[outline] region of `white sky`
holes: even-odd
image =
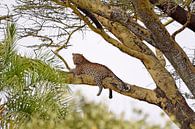
[[[127,55],[123,53],[118,49],[114,47],[106,42],[98,35],[92,32],[88,32],[83,39],[80,33],[75,34],[71,40],[72,47],[60,53],[63,55],[63,56],[69,63],[72,68],[74,67],[72,60],[72,56],[71,53],[82,53],[85,57],[91,61],[103,64],[110,68],[116,75],[124,81],[133,84],[147,88],[151,89],[155,88],[155,85],[150,77],[150,76],[140,61]],[[108,90],[104,90],[101,96],[99,97],[96,96],[99,87],[95,87],[80,85],[76,85],[78,86],[74,86],[74,89],[81,89],[84,95],[86,95],[90,100],[100,102],[106,103],[109,107],[110,110],[115,112],[118,114],[125,111],[125,118],[131,118],[136,119],[139,117],[133,115],[131,111],[134,107],[141,109],[146,113],[150,113],[149,120],[151,122],[158,123],[162,123],[162,120],[159,114],[162,110],[159,107],[143,102],[124,96],[114,92],[112,100],[108,99]],[[181,33],[177,35],[176,39],[181,46],[187,48],[195,48],[195,33],[187,29]],[[167,27],[171,34],[173,32],[181,25],[177,24],[172,24]],[[187,101],[191,104],[195,101]],[[186,87],[180,88],[186,90]],[[167,116],[165,119],[169,119]]]
[[[83,33],[75,33],[71,39],[70,44],[72,46],[65,50],[61,51],[61,55],[65,58],[71,68],[75,67],[72,60],[72,53],[80,53],[84,55],[88,59],[93,62],[103,64],[110,68],[119,78],[126,82],[147,88],[152,89],[156,88],[153,81],[147,71],[144,67],[140,61],[123,53],[118,49],[106,42],[98,35],[93,32],[87,32],[83,38]],[[71,87],[75,92],[79,90],[91,101],[99,102],[104,103],[108,105],[109,110],[115,112],[116,114],[120,114],[123,112],[126,119],[136,120],[142,118],[132,113],[133,108],[142,109],[144,113],[149,113],[149,121],[153,123],[158,123],[162,124],[164,122],[160,116],[161,110],[159,107],[149,104],[145,102],[130,98],[119,94],[113,91],[113,99],[108,99],[108,89],[104,89],[100,97],[96,96],[98,91],[98,87],[94,87],[85,85],[71,85]],[[33,38],[27,38],[27,39],[20,41],[19,45],[20,44],[27,45],[25,44],[32,45],[33,43]],[[30,49],[24,51],[24,47],[20,52],[27,55],[32,52]],[[167,120],[169,117],[164,118]]]
[[[133,84],[147,88],[154,89],[155,85],[149,74],[140,61],[125,54],[121,52],[116,48],[104,41],[101,37],[96,34],[92,32],[87,32],[83,38],[83,34],[79,33],[74,34],[70,41],[72,46],[67,49],[62,51],[61,54],[67,61],[72,69],[74,66],[72,60],[72,53],[82,53],[85,57],[91,61],[103,64],[110,68],[116,75],[124,81]],[[95,87],[83,85],[72,85],[72,89],[76,91],[81,90],[82,92],[89,100],[104,103],[108,105],[110,111],[114,111],[116,114],[125,113],[125,118],[138,119],[140,118],[132,113],[132,108],[137,108],[142,109],[144,113],[149,113],[149,121],[153,123],[164,123],[159,114],[162,110],[156,106],[124,96],[119,94],[115,92],[113,94],[113,99],[108,99],[108,89],[104,90],[100,97],[97,97],[96,95],[98,91],[98,87]],[[189,48],[195,48],[195,33],[187,29],[179,34],[176,38],[181,47],[185,47],[188,52]],[[179,24],[172,24],[167,27],[171,33],[175,31],[179,26]],[[34,42],[34,38],[30,38],[21,41],[20,44],[26,44],[26,43],[30,44]],[[29,49],[26,51],[20,53],[29,53]],[[195,101],[187,101],[191,104]],[[187,90],[183,86],[182,89]],[[3,3],[6,0],[2,0]],[[169,119],[167,116],[165,119]]]

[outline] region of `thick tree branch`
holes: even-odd
[[[176,120],[175,117],[180,117],[180,121],[182,118],[182,122],[184,122],[183,126],[186,127],[188,127],[189,124],[193,125],[191,121],[194,117],[195,119],[194,113],[188,106],[181,94],[177,93],[177,96],[179,100],[174,103],[168,98],[166,96],[162,90],[158,88],[154,90],[143,88],[139,86],[128,84],[126,85],[130,86],[130,90],[128,91],[121,91],[117,88],[112,85],[112,84],[115,80],[112,79],[114,78],[105,78],[103,81],[103,83],[104,87],[109,88],[123,95],[127,96],[143,101],[156,105],[163,109],[170,117],[170,118],[174,121],[179,125]],[[65,78],[64,82],[68,84],[86,84],[91,86],[95,86],[96,84],[94,80],[89,76],[85,75],[75,76],[71,73],[60,71],[60,72]],[[184,128],[187,129],[189,129],[188,128]]]
[[[154,39],[158,49],[162,51],[163,53],[171,63],[180,76],[186,84],[187,86],[194,96],[195,96],[195,91],[194,87],[195,81],[195,72],[194,68],[191,63],[189,59],[185,53],[179,45],[174,41],[160,21],[156,15],[153,11],[151,6],[150,5],[149,1],[133,0],[132,0],[136,8],[139,15],[146,26],[152,33]]]
[[[150,0],[151,3],[155,5],[163,11],[169,16],[178,22],[183,25],[187,22],[188,13],[189,12],[185,10],[174,2],[173,1],[169,2],[168,1],[170,0],[164,0],[160,2],[160,0]],[[188,25],[186,26],[190,29],[195,32],[195,14],[191,13],[192,16],[190,21]],[[170,12],[169,10],[172,8],[174,8],[174,10]]]
[[[141,52],[145,54],[145,60],[142,60],[142,61],[158,87],[167,94],[167,96],[174,98],[177,97],[175,91],[177,91],[177,88],[174,86],[176,85],[173,79],[169,73],[165,68],[164,63],[163,65],[162,59],[163,55],[160,59],[160,51],[159,53],[158,51],[158,56],[156,57],[153,52],[138,38],[134,35],[126,28],[120,24],[118,23],[113,23],[105,18],[99,16],[97,18],[102,24],[103,25],[124,44],[130,49],[135,50]],[[161,82],[162,78],[167,78],[166,81],[162,81]],[[159,73],[163,73],[162,76],[160,75],[159,74]],[[167,87],[167,82],[170,85],[168,86]]]
[[[143,88],[140,86],[139,86],[128,84],[126,85],[129,85],[131,90],[127,91],[121,91],[116,87],[115,87],[110,83],[114,83],[112,82],[116,81],[111,78],[105,78],[103,81],[103,85],[107,88],[109,88],[117,92],[126,96],[127,96],[140,100],[145,101],[149,103],[155,104],[156,105],[160,101],[156,96],[156,95],[155,91],[148,89]],[[79,76],[75,76],[71,73],[69,73],[61,71],[62,75],[63,73],[65,78],[64,82],[68,84],[86,84],[92,86],[96,86],[96,84],[94,80],[90,76],[84,75]]]
[[[92,25],[88,19],[84,16],[77,10],[76,6],[72,5],[69,5],[69,6],[79,18],[83,20],[89,27],[90,29],[97,33],[101,36],[107,41],[114,46],[120,49],[121,51],[126,53],[127,54],[137,58],[141,60],[147,60],[146,55],[141,52],[131,49],[130,49],[115,39],[111,37],[102,29],[97,28]]]
[[[135,35],[124,26],[117,22],[113,22],[103,17],[96,15],[97,19],[101,22],[104,27],[112,33],[119,40],[130,49],[143,53],[147,55],[154,55],[154,54],[149,47],[142,42],[142,40],[141,40]]]
[[[155,41],[154,43],[152,36],[151,38],[151,33],[146,29],[137,23],[133,18],[128,15],[123,11],[118,8],[114,8],[103,4],[100,0],[70,0],[68,1],[79,7],[84,8],[91,12],[92,13],[96,14],[111,20],[111,21],[118,22],[125,26],[126,27],[131,31],[142,39],[147,41],[149,43],[155,46]],[[66,3],[62,2],[59,0],[52,0],[55,2],[60,5],[68,7],[69,5]]]

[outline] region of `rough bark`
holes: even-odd
[[[123,95],[127,96],[143,101],[153,104],[160,107],[160,108],[165,111],[172,121],[173,121],[180,127],[183,129],[192,129],[195,127],[194,118],[195,120],[195,115],[193,111],[188,105],[185,100],[179,92],[176,93],[178,97],[177,98],[178,101],[174,102],[166,96],[166,95],[161,89],[157,88],[155,90],[151,90],[143,88],[140,86],[133,85],[129,84],[127,85],[131,86],[131,90],[126,92],[125,91],[121,91],[112,85],[110,84],[116,81],[111,78],[105,78],[103,81],[103,85],[107,88],[109,88]],[[70,84],[86,84],[89,86],[95,86],[95,81],[90,76],[84,75],[79,76],[75,77],[72,73],[68,73],[61,71],[59,71],[60,73],[66,77],[64,81],[65,83]]]
[[[128,84],[126,85],[130,86],[131,90],[126,92],[125,91],[121,91],[117,88],[115,86],[114,88],[112,84],[115,80],[112,79],[114,78],[105,78],[103,81],[103,85],[107,88],[113,89],[112,90],[124,95],[127,96],[131,97],[136,99],[145,101],[149,103],[159,103],[159,99],[156,97],[156,93],[152,90],[144,88],[141,87],[143,86],[139,86]],[[65,77],[64,80],[65,83],[70,84],[86,84],[91,86],[95,86],[96,82],[93,79],[93,78],[87,75],[74,76],[73,73],[68,72],[59,71],[60,74]]]
[[[142,39],[146,40],[149,43],[163,52],[163,53],[167,58],[185,83],[193,95],[194,97],[195,95],[195,90],[194,86],[195,82],[195,69],[191,63],[189,59],[183,50],[179,46],[171,37],[159,20],[152,10],[152,8],[148,8],[148,5],[138,6],[139,7],[143,9],[136,10],[141,14],[139,14],[145,24],[150,31],[142,27],[138,24],[130,17],[126,15],[123,11],[117,8],[117,9],[107,6],[103,4],[98,0],[71,0],[75,5],[89,10],[90,11],[96,14],[106,18],[112,21],[116,21],[120,23],[126,27],[136,35]],[[57,2],[60,4],[64,5],[63,3]],[[144,17],[146,19],[143,19],[143,15]],[[149,23],[154,23],[152,24]],[[149,32],[151,31],[152,33]]]
[[[158,106],[167,113],[172,120],[179,126],[184,129],[190,129],[195,127],[195,115],[192,109],[188,105],[183,97],[178,90],[175,81],[169,72],[165,68],[165,66],[160,58],[153,53],[142,40],[143,39],[150,43],[161,51],[167,58],[171,62],[175,69],[179,74],[195,97],[195,91],[194,87],[195,81],[195,70],[184,51],[180,48],[178,44],[173,40],[154,12],[148,0],[132,0],[133,3],[139,16],[142,20],[147,28],[144,28],[138,24],[135,20],[128,16],[122,11],[120,9],[116,9],[103,4],[98,0],[71,0],[72,4],[59,1],[53,0],[58,4],[71,8],[76,15],[88,25],[91,30],[95,32],[101,36],[109,43],[113,45],[118,48],[122,52],[134,57],[142,61],[145,67],[149,72],[157,87],[155,90],[151,90],[143,88],[134,85],[128,84],[131,88],[131,90],[127,92],[121,91],[109,84],[114,80],[110,78],[106,78],[103,82],[104,87],[109,88],[124,95],[153,104]],[[93,26],[90,21],[77,10],[77,7],[81,7],[94,14],[101,24],[110,32],[116,37],[114,39],[107,33],[103,29],[99,29]],[[69,84],[82,84],[95,85],[94,81],[91,77],[84,75],[78,77],[74,77],[70,72],[66,76],[65,82]]]
[[[154,4],[169,16],[175,20],[176,21],[183,25],[187,22],[187,18],[188,12],[185,10],[180,6],[176,4],[176,3],[172,1],[171,3],[169,2],[168,4],[168,0],[166,0],[162,3],[159,3],[159,0],[150,0],[151,3]],[[195,14],[192,13],[191,15],[191,19],[189,24],[186,26],[190,29],[195,32]],[[169,10],[174,9],[171,11]]]
[[[180,76],[186,84],[187,86],[194,96],[195,96],[195,90],[194,86],[195,82],[195,70],[186,54],[185,53],[179,45],[174,41],[165,28],[161,23],[158,18],[153,11],[151,5],[150,7],[149,1],[141,1],[143,2],[138,1],[134,1],[137,11],[139,14],[139,15],[146,26],[151,32],[153,36],[153,38],[156,44],[158,49],[160,49],[167,58],[171,63]]]
[[[179,92],[177,92],[178,98],[177,97],[178,101],[175,103],[170,102],[173,100],[168,99],[164,93],[159,89],[158,88],[154,91],[156,91],[157,97],[164,99],[158,104],[157,105],[165,111],[169,116],[172,120],[173,121],[182,129],[194,129],[195,127],[195,114],[193,110],[188,106],[185,100]]]

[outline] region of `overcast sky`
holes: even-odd
[[[80,33],[75,33],[72,37],[70,42],[72,46],[67,49],[62,51],[61,54],[67,61],[72,69],[74,66],[72,60],[72,53],[80,53],[84,55],[88,60],[102,64],[103,64],[110,68],[119,78],[128,83],[133,84],[147,88],[151,89],[155,88],[155,85],[149,74],[140,61],[127,55],[123,53],[118,49],[114,47],[106,42],[99,36],[93,32],[86,32],[84,35]],[[115,92],[113,94],[113,99],[108,99],[108,90],[103,90],[103,93],[98,98],[96,95],[98,91],[98,87],[95,87],[83,85],[70,85],[74,91],[81,90],[82,92],[89,100],[104,103],[108,105],[110,111],[114,111],[117,114],[121,114],[119,113],[125,112],[125,118],[137,119],[137,116],[133,115],[132,110],[133,108],[137,108],[141,109],[146,113],[150,113],[149,120],[151,122],[158,123],[162,123],[159,115],[162,110],[156,106],[124,96],[119,94]],[[195,50],[195,33],[187,29],[175,37],[178,42],[189,54],[193,52],[190,48]],[[181,25],[175,23],[168,26],[168,30],[172,33]],[[27,42],[30,44],[35,42],[33,38],[28,38],[30,39],[21,40],[19,44],[24,46]],[[20,46],[22,49],[19,51],[24,54],[24,53],[29,54],[29,49],[27,50]],[[195,101],[188,100],[190,106]],[[182,85],[181,89],[186,91],[186,87]],[[168,117],[165,118],[168,119]]]
[[[63,55],[63,56],[69,63],[72,68],[74,67],[72,60],[72,53],[82,53],[85,57],[91,61],[103,64],[110,68],[116,75],[124,81],[133,84],[147,88],[151,89],[155,88],[155,85],[149,74],[140,61],[127,55],[123,53],[118,49],[104,41],[101,37],[96,34],[92,32],[88,32],[83,36],[80,32],[74,35],[71,41],[72,46],[60,53]],[[138,118],[131,113],[132,109],[136,107],[137,108],[143,109],[144,113],[150,113],[149,120],[156,123],[161,123],[160,116],[161,109],[156,106],[143,102],[118,94],[114,92],[112,100],[108,99],[108,89],[104,90],[102,95],[99,97],[96,96],[99,87],[83,86],[85,85],[78,86],[78,85],[72,87],[75,89],[81,89],[84,95],[85,95],[91,100],[108,104],[110,110],[118,113],[125,112],[125,117],[134,119]],[[193,51],[189,49],[195,48],[195,34],[187,29],[181,33],[177,35],[176,39],[181,46],[188,52],[186,53],[192,53]],[[179,27],[182,27],[178,24],[172,24],[167,27],[171,34],[173,32]],[[179,88],[186,91],[187,91],[187,87],[183,86]],[[195,102],[192,101],[187,101],[191,104]],[[165,118],[168,119],[168,117]]]

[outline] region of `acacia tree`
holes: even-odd
[[[65,64],[68,70],[70,70],[65,60],[58,53],[69,46],[69,40],[74,32],[88,28],[98,34],[110,44],[111,44],[127,55],[137,58],[141,61],[154,81],[156,86],[154,90],[143,88],[134,84],[127,84],[131,87],[131,91],[121,91],[110,84],[114,79],[108,78],[103,79],[103,85],[123,95],[147,102],[151,104],[159,106],[178,126],[184,129],[188,129],[195,128],[195,113],[189,106],[179,90],[175,80],[170,72],[165,68],[166,64],[164,57],[165,56],[171,64],[188,89],[191,91],[193,97],[195,97],[195,90],[194,86],[195,82],[195,69],[189,58],[186,54],[184,50],[180,47],[175,39],[176,35],[187,27],[194,31],[194,14],[190,12],[189,5],[189,1],[180,1],[177,3],[170,0],[120,0],[122,1],[114,0],[46,0],[15,0],[19,3],[15,8],[13,16],[19,21],[22,19],[28,19],[29,22],[26,22],[21,29],[21,37],[31,36],[38,37],[46,43],[39,45],[33,45],[32,47],[39,47],[55,48],[54,52]],[[77,77],[73,76],[73,73],[66,73],[65,79],[65,83],[72,84],[82,84],[95,85],[94,80],[88,76],[84,75]],[[169,16],[183,25],[183,27],[171,35],[169,33],[160,19]],[[51,30],[57,30],[53,34],[44,33],[44,29]],[[156,48],[156,54],[148,47],[146,42]]]
[[[129,129],[127,128],[141,129],[139,128],[155,129],[160,128],[160,125],[156,125],[147,123],[146,121],[148,114],[142,114],[141,110],[135,109],[133,113],[145,115],[144,117],[138,121],[124,120],[122,116],[117,118],[113,113],[108,111],[106,106],[101,104],[89,103],[80,95],[76,99],[69,93],[69,89],[64,82],[64,73],[58,71],[61,67],[60,63],[53,53],[44,51],[42,52],[36,52],[36,56],[33,58],[28,58],[21,55],[16,52],[15,46],[17,43],[17,38],[15,24],[8,24],[6,30],[6,34],[4,40],[0,42],[0,72],[1,70],[0,79],[0,83],[1,99],[6,100],[0,106],[0,127],[3,129],[33,129],[37,128],[46,129],[68,129],[72,128],[76,129],[85,128],[104,128],[109,129],[118,128]],[[171,123],[172,122],[168,121],[162,128],[167,129],[171,127]],[[102,118],[102,112],[105,115]]]

